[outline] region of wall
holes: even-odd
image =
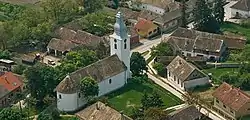
[[[230,109],[230,108],[226,106],[224,107],[222,102],[218,100],[218,101],[217,103],[216,98],[214,98],[214,107],[221,111],[222,112],[224,112],[222,113],[231,118],[235,118],[235,111]]]
[[[208,59],[210,59],[210,57],[213,57],[217,60],[221,59],[220,58],[220,56],[210,55],[205,54],[201,53],[195,53],[187,51],[182,51],[182,55],[187,56],[189,56],[186,54],[191,54],[192,58],[193,56],[197,56],[201,55],[207,58]]]
[[[155,13],[162,15],[165,13],[165,10],[161,8],[151,5],[142,3],[143,4],[139,5],[139,9],[143,9],[141,10],[145,9],[143,10],[148,10]]]
[[[57,108],[62,111],[74,111],[78,108],[77,103],[77,93],[69,94],[64,94],[57,92]],[[59,95],[61,95],[61,99],[60,100]]]
[[[126,79],[125,72],[121,72],[123,73],[120,73],[112,77],[108,78],[103,81],[99,83],[98,82],[99,88],[99,92],[98,96],[101,96],[111,92],[119,88],[123,87],[126,83]],[[110,78],[111,80],[111,85],[109,82]]]
[[[187,89],[202,85],[208,84],[209,82],[209,77],[202,77],[204,78],[200,78],[187,81],[184,82],[185,89]]]
[[[17,88],[11,92],[1,98],[0,99],[0,107],[4,107],[8,106],[13,103],[15,102],[15,98],[14,98],[17,92],[19,92],[23,89],[20,87]]]
[[[240,16],[238,17],[243,18],[248,18],[250,15],[248,11],[244,11],[236,9],[231,8],[231,17],[235,17],[237,12],[238,12]]]
[[[243,106],[242,107],[237,113],[236,111],[236,117],[242,117],[240,116],[250,115],[250,102],[247,103]]]
[[[178,80],[178,76],[174,76],[172,73],[167,70],[167,80],[168,80],[172,83],[177,87],[183,90],[185,90],[184,85],[184,84],[179,78]],[[179,85],[178,83],[179,80]]]

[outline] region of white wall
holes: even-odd
[[[101,96],[111,92],[122,87],[126,84],[126,75],[125,77],[126,72],[121,72],[123,73],[120,73],[112,77],[108,78],[103,81],[99,83],[98,82],[99,88],[99,92],[98,96]],[[111,79],[111,84],[109,83],[109,79]]]
[[[57,108],[62,111],[73,111],[77,109],[78,108],[77,105],[77,93],[71,94],[64,94],[57,92]],[[59,95],[61,95],[61,99],[60,100]]]
[[[219,60],[220,56],[213,55],[209,55],[201,53],[197,53],[186,51],[181,51],[184,53],[181,55],[187,56],[188,53],[191,54],[192,57],[199,55],[202,55],[208,59],[210,59],[210,57],[213,57],[217,60]]]
[[[144,3],[140,5],[139,4],[139,9],[142,9],[150,11],[158,14],[163,15],[165,12],[165,10],[161,8],[148,4],[144,4]]]
[[[187,89],[202,85],[208,84],[209,82],[209,77],[202,77],[204,78],[200,78],[187,81],[184,82],[185,89]]]
[[[246,18],[250,17],[250,11],[244,11],[236,9],[231,8],[231,17],[235,17],[237,12],[238,12],[241,18]]]
[[[167,71],[167,80],[170,80],[168,81],[174,84],[174,85],[182,90],[185,90],[184,85],[184,84],[179,78],[178,80],[178,76],[175,76],[170,72],[170,75],[168,70],[167,69],[168,73]],[[173,78],[175,77],[175,79]],[[178,82],[179,80],[179,84]]]

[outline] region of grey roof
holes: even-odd
[[[132,120],[132,119],[125,115],[120,113],[114,109],[108,106],[103,103],[98,101],[98,102],[95,103],[82,110],[77,113],[76,112],[76,116],[82,120]]]
[[[49,43],[47,47],[51,49],[57,50],[60,51],[69,51],[77,46],[78,45],[68,40],[64,40],[53,38],[52,38]]]
[[[210,33],[204,32],[199,31],[191,29],[181,28],[180,27],[174,31],[171,35],[172,36],[181,38],[192,39],[203,38],[205,41],[205,37],[207,39],[212,39],[223,40],[227,47],[231,49],[243,49],[246,43],[246,38],[241,36],[231,35],[223,35]]]
[[[231,8],[245,11],[250,11],[250,0],[239,0],[238,2],[231,6]]]
[[[168,119],[166,120],[196,120],[204,115],[198,111],[194,106],[188,106],[186,107],[181,109],[173,112],[168,115]]]
[[[179,3],[172,0],[136,0],[136,1],[141,3],[148,4],[158,7],[164,9],[168,11],[170,11],[179,7]]]
[[[58,92],[68,94],[75,93],[78,89],[78,85],[77,85],[80,81],[82,79],[85,77],[91,77],[97,81],[98,82],[100,82],[108,78],[116,75],[126,70],[126,67],[122,61],[120,61],[120,60],[116,54],[111,56],[110,56],[94,63],[78,70],[72,73],[71,73],[60,82],[56,89]]]
[[[205,78],[205,74],[203,73],[196,67],[190,63],[189,63],[179,56],[178,56],[167,66],[167,70],[169,71],[176,76],[178,76],[178,77],[181,81],[185,81],[189,79],[186,79],[195,71],[197,71],[201,73],[201,76],[202,74]]]

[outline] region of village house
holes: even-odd
[[[248,0],[240,0],[229,8],[231,8],[231,16],[237,18],[249,18],[250,16],[250,1]]]
[[[90,33],[83,31],[79,30],[75,31],[64,27],[60,27],[56,32],[58,38],[52,38],[47,47],[47,51],[49,55],[50,54],[52,53],[56,56],[66,55],[66,53],[70,51],[79,46],[84,46],[94,48],[99,44],[102,42],[105,44],[109,43],[107,41],[107,40],[103,37],[96,36]]]
[[[0,59],[0,72],[9,71],[13,70],[12,69],[12,66],[16,63],[14,61],[6,59]]]
[[[179,88],[183,90],[187,90],[191,88],[193,88],[197,86],[201,86],[204,85],[209,84],[209,77],[204,73],[196,67],[190,63],[189,63],[179,56],[178,56],[166,67],[167,71],[167,80],[171,82]]]
[[[17,101],[17,98],[14,96],[18,93],[22,91],[24,86],[23,87],[23,83],[22,79],[19,78],[22,78],[18,76],[11,72],[0,72],[0,107],[6,107],[13,103]]]
[[[99,92],[98,97],[109,93],[122,87],[127,83],[127,79],[131,76],[130,69],[130,35],[128,35],[126,26],[124,22],[122,17],[121,12],[118,12],[116,16],[116,22],[114,26],[114,33],[110,37],[110,52],[111,50],[110,56],[96,62],[67,75],[59,84],[56,88],[57,94],[57,108],[62,111],[73,111],[77,110],[81,107],[87,103],[84,97],[81,93],[79,89],[79,84],[81,79],[85,77],[91,77],[97,81],[99,88]]]
[[[205,115],[204,115],[200,112],[197,110],[195,106],[189,105],[191,106],[187,106],[185,107],[170,113],[169,114],[165,120],[205,120],[203,119]]]
[[[131,120],[133,119],[127,116],[121,112],[121,113],[110,107],[103,103],[98,101],[98,102],[95,103],[80,111],[76,113],[77,118],[79,118],[81,120]]]
[[[179,7],[179,3],[174,0],[135,0],[134,4],[133,6],[137,9],[143,10],[147,10],[153,12],[157,14],[162,15],[167,12],[172,11],[178,8]]]
[[[201,38],[219,39],[223,40],[225,43],[225,44],[229,50],[233,50],[235,49],[240,50],[244,48],[247,40],[246,39],[245,37],[237,35],[231,35],[227,34],[223,35],[211,33],[199,31],[192,29],[182,28],[180,27],[174,31],[171,35],[172,36],[184,38],[194,39]]]
[[[157,25],[155,25],[152,21],[144,19],[140,19],[136,24],[134,27],[137,32],[140,36],[140,37],[149,38],[157,34],[158,33],[158,29],[159,29]]]
[[[222,84],[216,89],[212,95],[213,95],[214,99],[214,106],[219,113],[229,120],[235,120],[240,117],[250,114],[250,96],[242,91],[238,88],[234,88],[234,87],[224,82],[223,84]]]

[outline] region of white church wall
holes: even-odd
[[[69,94],[64,94],[57,92],[57,108],[62,111],[73,111],[77,109],[78,108],[77,103],[77,93]]]

